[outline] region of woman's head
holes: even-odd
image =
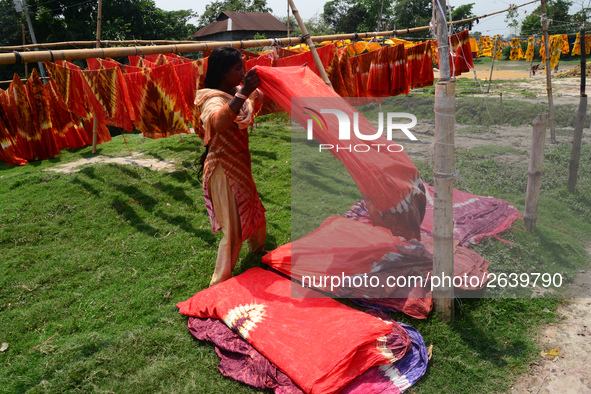
[[[240,51],[234,48],[228,47],[218,47],[212,51],[208,58],[207,71],[206,77],[204,83],[204,87],[218,89],[224,82],[234,86],[239,84],[244,74],[243,69],[243,64],[242,55]]]

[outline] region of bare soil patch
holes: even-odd
[[[156,170],[161,170],[171,172],[175,170],[174,163],[166,160],[148,159],[137,158],[143,154],[135,152],[130,154],[132,156],[118,157],[111,157],[99,155],[94,157],[86,158],[73,162],[57,165],[46,170],[51,171],[65,173],[70,173],[80,171],[84,166],[102,163],[113,163],[129,165]]]

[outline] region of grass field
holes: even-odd
[[[0,341],[10,344],[0,355],[0,392],[146,392],[253,393],[257,390],[223,377],[216,368],[218,360],[212,345],[194,340],[186,329],[187,318],[177,313],[174,305],[207,287],[214,267],[219,236],[212,233],[203,202],[201,186],[193,164],[200,151],[190,137],[147,140],[136,134],[127,136],[129,151],[121,135],[98,147],[100,154],[112,157],[127,156],[131,152],[143,152],[142,157],[176,162],[173,173],[113,164],[91,165],[71,174],[46,171],[56,165],[91,157],[90,148],[66,151],[54,159],[11,168],[0,162]],[[395,318],[417,328],[434,351],[427,373],[412,390],[416,393],[482,393],[507,391],[516,375],[524,372],[540,351],[535,342],[537,326],[558,319],[553,312],[563,299],[457,299],[455,322],[445,325],[433,315],[424,322],[394,314]],[[582,159],[577,193],[566,193],[570,147],[566,144],[547,147],[539,218],[555,227],[539,224],[536,233],[515,230],[502,235],[515,246],[489,239],[475,249],[491,262],[492,272],[522,271],[550,267],[564,272],[567,280],[572,280],[577,269],[590,262],[584,248],[591,243],[591,161]],[[267,212],[268,229],[267,250],[291,241],[291,215],[307,215],[313,229],[327,212],[314,209],[314,198],[320,191],[339,196],[334,206],[345,209],[356,201],[356,193],[338,177],[322,177],[322,169],[333,162],[312,162],[293,156],[289,124],[266,122],[258,125],[251,137],[254,176]],[[456,187],[469,187],[473,193],[506,199],[523,212],[528,169],[518,166],[508,168],[495,160],[490,149],[457,152],[457,165],[464,179]],[[260,257],[242,251],[235,274],[260,264]],[[432,170],[428,162],[415,162],[425,180],[432,183]],[[292,211],[292,193],[308,195],[299,211]],[[293,178],[292,161],[297,159],[305,184]],[[591,148],[584,144],[581,157],[590,157]]]

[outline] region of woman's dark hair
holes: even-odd
[[[212,51],[208,58],[207,71],[204,83],[204,87],[213,89],[218,88],[225,74],[235,65],[242,60],[242,53],[237,49],[229,47],[218,47]]]
[[[207,71],[204,83],[205,88],[215,89],[219,87],[224,75],[235,65],[242,60],[242,55],[239,50],[231,47],[218,47],[212,51],[208,58]],[[204,164],[209,151],[209,146],[205,146],[205,150],[199,159],[198,170],[198,176],[200,179],[203,173]]]

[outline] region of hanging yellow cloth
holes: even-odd
[[[528,46],[525,55],[525,60],[529,62],[531,62],[533,61],[534,51],[534,37],[529,37],[528,40]]]
[[[478,46],[478,56],[491,56],[492,44],[491,38],[488,36],[481,36],[479,37]]]
[[[501,36],[496,34],[493,38],[493,48],[494,50],[496,46],[496,51],[494,55],[494,59],[496,60],[500,60],[502,56],[502,52],[503,44],[501,40]],[[493,57],[493,54],[491,53],[490,57]]]
[[[510,61],[513,61],[518,60],[524,58],[524,56],[519,39],[517,38],[512,38],[511,40],[511,44]]]

